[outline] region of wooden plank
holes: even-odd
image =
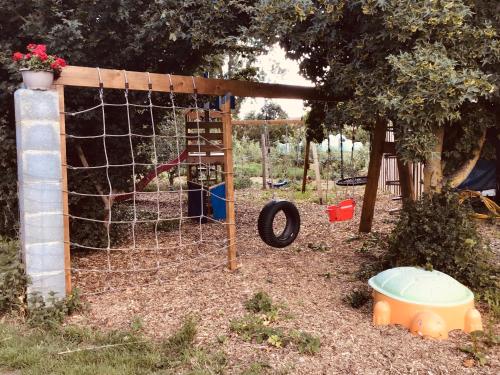
[[[186,122],[186,128],[190,129],[207,128],[212,128],[221,129],[222,131],[223,124],[222,126],[222,122],[218,121],[211,122],[201,121],[199,123],[195,122]]]
[[[249,97],[282,98],[312,100],[326,100],[324,96],[320,95],[314,87],[299,86],[263,83],[246,81],[228,80],[176,75],[150,73],[150,77],[153,91],[162,92],[170,92],[170,78],[173,92],[190,94],[195,92],[195,86],[198,94],[222,96],[229,92],[236,96]],[[99,76],[97,68],[74,66],[67,66],[62,71],[60,78],[54,82],[58,85],[85,87],[99,87]],[[125,74],[123,70],[99,69],[103,87],[109,89],[125,89]],[[126,74],[130,90],[149,91],[147,72],[126,71]]]
[[[373,137],[368,170],[367,183],[365,188],[359,231],[367,233],[371,231],[377,194],[378,183],[382,161],[385,139],[387,126],[387,122],[383,119],[378,119],[374,133],[374,137]]]
[[[320,171],[320,167],[318,154],[317,149],[317,145],[313,143],[311,146],[314,164],[313,164],[316,182],[316,188],[320,204],[323,204],[322,180],[321,178]]]
[[[70,239],[68,191],[68,186],[66,148],[65,116],[64,86],[58,86],[57,88],[59,100],[59,110],[60,140],[61,163],[62,181],[62,192],[63,214],[64,238],[64,257],[65,279],[65,284],[66,296],[72,293],[71,271]]]
[[[191,144],[186,146],[187,151],[191,153],[196,152],[209,152],[213,151],[218,152],[223,152],[223,145],[193,145]]]
[[[306,123],[301,119],[276,119],[274,120],[235,120],[233,121],[233,125],[255,126],[272,125],[303,125]]]
[[[268,177],[268,160],[267,156],[268,152],[266,141],[266,136],[264,132],[261,135],[261,141],[262,163],[262,183],[263,183],[262,187],[264,190],[268,189],[268,183],[267,185]]]
[[[305,155],[304,160],[304,168],[302,184],[302,193],[305,193],[306,188],[307,176],[307,172],[309,168],[309,158],[310,144],[310,140],[308,139],[306,139]]]
[[[236,270],[239,266],[237,262],[236,235],[235,208],[235,202],[233,174],[233,160],[232,137],[232,131],[230,99],[230,94],[226,94],[223,99],[224,102],[222,106],[224,130],[224,144],[225,152],[224,156],[226,192],[226,213],[227,241],[228,245],[227,250],[228,264],[228,268],[232,271]]]

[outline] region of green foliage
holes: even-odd
[[[192,348],[197,331],[197,324],[193,317],[187,317],[184,321],[179,331],[175,333],[171,336],[161,345],[167,362],[169,366],[176,363],[184,361],[189,356],[189,352]]]
[[[248,188],[252,186],[252,182],[250,178],[248,177],[242,177],[236,176],[234,179],[234,188],[237,189],[243,189]]]
[[[18,242],[0,237],[0,314],[6,313],[15,310],[21,309],[24,305],[26,288],[28,281],[20,260],[20,251]]]
[[[303,354],[314,355],[320,351],[321,343],[320,338],[309,333],[300,331],[292,331],[292,337],[294,342],[297,346],[299,353]]]
[[[371,300],[371,294],[369,288],[364,287],[366,288],[359,288],[361,289],[356,288],[354,289],[348,294],[343,297],[343,301],[347,304],[353,308],[357,309],[363,306],[368,302]]]
[[[252,313],[262,313],[266,314],[276,310],[277,309],[273,304],[272,298],[264,291],[259,291],[251,298],[245,302],[245,306],[246,310]]]
[[[461,351],[468,354],[475,363],[480,366],[486,365],[489,361],[488,356],[490,353],[492,348],[500,344],[500,337],[494,333],[494,328],[489,326],[486,332],[482,331],[475,331],[470,333],[471,343],[470,345],[460,347]]]
[[[466,206],[459,203],[457,194],[445,190],[444,192],[427,195],[415,202],[410,202],[403,208],[398,222],[389,240],[386,259],[391,266],[419,266],[438,270],[448,274],[466,285],[478,291],[483,289],[497,286],[498,267],[494,265],[491,251],[478,233],[475,224],[470,217],[471,210]]]
[[[74,289],[70,295],[65,298],[58,298],[54,293],[50,293],[48,297],[44,299],[40,294],[33,293],[28,297],[27,322],[31,327],[37,327],[49,330],[52,329],[57,329],[67,316],[84,309],[84,305],[80,298],[80,294],[78,289]]]
[[[163,0],[152,2],[121,1],[91,2],[51,0],[23,1],[2,0],[1,5],[2,30],[0,41],[0,163],[3,175],[0,185],[0,234],[15,236],[18,218],[16,188],[17,182],[13,93],[20,81],[20,75],[11,59],[12,52],[23,48],[29,43],[47,44],[47,49],[60,55],[73,65],[93,67],[97,66],[134,71],[168,72],[187,75],[209,73],[213,76],[220,76],[226,54],[236,57],[251,55],[256,49],[249,37],[248,28],[255,9],[253,0],[216,1],[206,0],[179,1]],[[67,153],[68,165],[81,165],[75,146],[80,145],[91,165],[102,165],[104,160],[102,141],[89,139],[84,141],[68,141]],[[108,189],[106,175],[101,171],[69,171],[69,190],[96,194],[96,181]],[[83,224],[80,220],[72,220],[71,235],[75,242],[97,247],[105,234],[101,227]],[[102,125],[92,112],[75,118],[68,118],[66,126],[68,133],[82,135],[102,134]],[[101,200],[70,196],[70,211],[77,215],[103,220],[103,204]],[[94,90],[68,88],[65,97],[66,109],[70,111],[94,106],[98,99]],[[108,139],[110,163],[121,164],[130,162],[129,143]],[[112,185],[115,191],[132,191],[131,168],[117,168],[113,173]],[[124,110],[106,110],[107,132],[116,134],[125,132]],[[132,111],[133,131],[151,134],[151,120],[147,111]],[[256,74],[251,64],[239,66],[232,64],[231,76],[240,79],[254,79]],[[135,139],[132,144],[138,161],[151,156],[151,148],[145,140]],[[165,113],[154,113],[157,133],[165,133]],[[106,101],[123,101],[123,93],[105,92]],[[142,103],[146,99],[143,93],[132,92],[130,100]],[[186,104],[187,99],[179,96],[178,105]],[[169,100],[155,96],[155,100]],[[169,156],[161,150],[161,156]]]

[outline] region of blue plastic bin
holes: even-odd
[[[217,185],[212,186],[209,190],[210,190],[210,200],[212,208],[213,214],[213,218],[216,220],[226,220],[226,204],[225,200],[226,196],[225,189],[225,184],[224,182]]]

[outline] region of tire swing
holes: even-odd
[[[273,195],[273,199],[264,206],[259,215],[258,220],[258,231],[261,238],[267,245],[276,248],[283,248],[288,246],[294,242],[297,237],[300,230],[300,215],[298,209],[292,202],[285,200],[276,200]],[[276,217],[282,211],[286,218],[286,223],[284,228],[281,233],[277,234],[274,231],[273,224]],[[265,130],[267,139],[269,135],[266,126]],[[267,152],[270,157],[270,148],[268,147]],[[271,189],[275,188],[274,184],[271,184]]]
[[[300,215],[296,206],[291,202],[284,200],[272,200],[266,204],[259,214],[258,223],[258,231],[261,238],[267,245],[277,248],[283,248],[288,246],[294,242],[300,230]],[[273,223],[276,216],[281,211],[286,215],[286,222],[285,227],[280,234],[276,235],[273,228]]]

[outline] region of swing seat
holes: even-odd
[[[351,220],[353,217],[356,203],[354,199],[348,199],[338,203],[337,205],[329,205],[326,211],[329,215],[329,222],[333,222]]]

